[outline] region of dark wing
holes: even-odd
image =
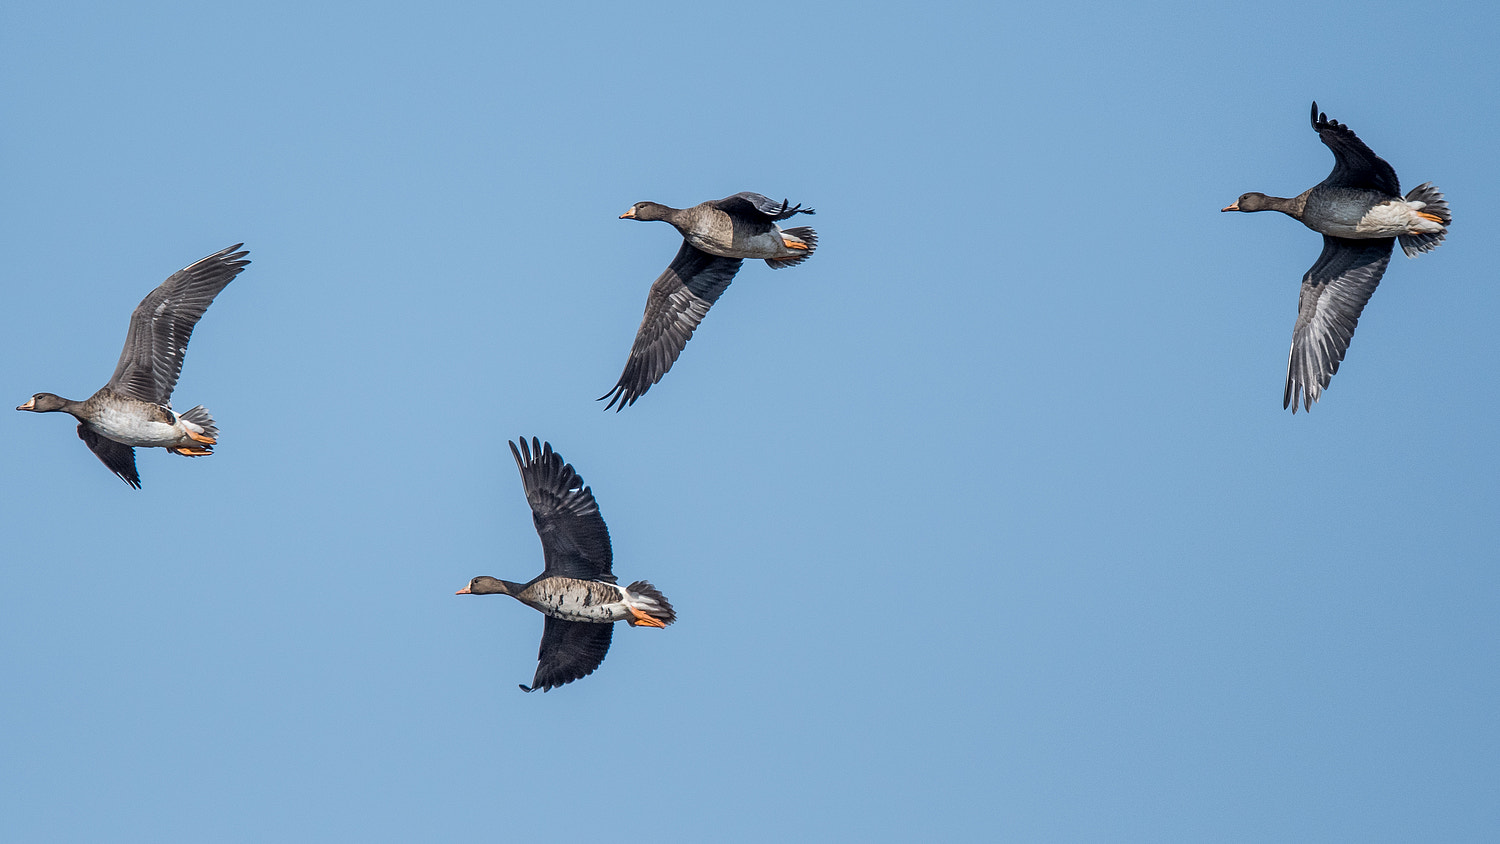
[[[632,404],[669,370],[710,308],[729,285],[742,264],[742,259],[710,255],[684,242],[671,264],[653,284],[649,292],[644,315],[622,374],[614,388],[599,399],[610,399],[606,409],[622,410]]]
[[[539,663],[531,687],[521,686],[523,691],[548,690],[568,683],[591,674],[603,661],[610,646],[614,624],[569,621],[549,616],[545,618],[544,629],[538,656]]]
[[[1303,280],[1289,359],[1283,407],[1290,406],[1295,414],[1299,401],[1307,411],[1328,385],[1349,347],[1359,316],[1379,282],[1391,257],[1394,239],[1352,240],[1326,236],[1324,250]]]
[[[612,553],[608,532],[591,491],[574,469],[552,450],[550,443],[542,444],[534,437],[531,446],[523,439],[509,445],[521,473],[526,496],[533,513],[533,520],[543,546],[545,565],[543,576],[558,576],[615,583],[616,579],[611,573]]]
[[[135,454],[132,447],[109,439],[94,431],[85,424],[79,424],[77,430],[79,436],[108,469],[118,476],[133,488],[140,489],[141,485],[135,462]]]
[[[1390,196],[1400,196],[1399,181],[1392,166],[1379,157],[1346,126],[1328,118],[1319,112],[1315,101],[1312,105],[1312,125],[1322,141],[1335,154],[1336,162],[1330,175],[1322,184],[1345,187],[1373,189]]]
[[[107,386],[124,396],[167,406],[179,376],[187,346],[195,326],[215,297],[250,261],[242,260],[248,251],[233,252],[243,244],[237,244],[201,260],[175,273],[143,299],[133,313],[124,348],[116,369]]]
[[[734,216],[757,216],[770,221],[779,221],[800,213],[812,215],[816,213],[814,209],[803,209],[801,205],[789,206],[789,201],[785,199],[778,203],[761,194],[750,192],[742,192],[721,200],[713,201],[711,205]]]

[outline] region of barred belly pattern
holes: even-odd
[[[594,622],[614,622],[633,617],[625,600],[625,591],[615,584],[562,577],[549,577],[536,582],[520,596],[525,603],[549,616],[571,621]]]

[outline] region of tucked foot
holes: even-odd
[[[666,624],[658,619],[632,606],[629,608],[634,618],[627,621],[633,626],[644,626],[660,628],[665,628]]]
[[[783,237],[784,243],[787,248],[801,250],[808,250],[811,248],[807,243],[788,237]]]
[[[208,435],[199,433],[194,431],[190,428],[184,426],[184,430],[189,438],[197,442],[212,446],[217,444],[216,438]]]
[[[1422,211],[1415,212],[1418,217],[1442,224],[1444,221],[1439,217]]]
[[[208,456],[213,454],[212,450],[208,448],[201,448],[190,446],[169,447],[168,451],[184,456]]]

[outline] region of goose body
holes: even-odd
[[[782,230],[773,226],[773,230],[754,233],[731,229],[726,232],[715,232],[711,234],[688,233],[684,235],[684,240],[702,251],[721,256],[776,261],[788,261],[806,259],[808,249],[804,241],[793,240]],[[788,245],[793,242],[805,245],[794,246]]]
[[[621,215],[621,219],[668,222],[678,230],[686,242],[695,248],[717,257],[766,260],[773,268],[795,265],[810,257],[816,246],[816,235],[806,228],[783,230],[775,224],[798,213],[815,214],[815,210],[790,206],[785,199],[779,204],[762,195],[751,192],[743,192],[724,199],[706,202],[686,209],[679,209],[653,202],[638,202]]]
[[[675,612],[664,596],[649,583],[641,580],[621,588],[612,572],[612,553],[608,533],[590,489],[550,446],[533,438],[529,447],[524,439],[510,445],[544,550],[544,573],[524,584],[486,576],[476,577],[455,594],[505,594],[546,615],[533,685],[521,685],[522,691],[548,690],[591,674],[602,662],[609,648],[615,622],[624,621],[631,626],[665,627],[675,621]]]
[[[1319,112],[1314,101],[1311,114],[1311,125],[1336,158],[1329,177],[1296,197],[1280,198],[1252,191],[1221,210],[1249,212],[1272,210],[1284,213],[1324,236],[1323,252],[1304,276],[1289,357],[1283,404],[1295,413],[1299,404],[1308,411],[1328,386],[1345,356],[1360,315],[1384,273],[1398,240],[1408,258],[1435,249],[1444,239],[1452,217],[1442,193],[1428,182],[1402,196],[1394,169],[1345,126]]]
[[[1399,197],[1385,198],[1368,191],[1338,187],[1310,191],[1301,222],[1308,227],[1323,234],[1348,239],[1380,239],[1444,233],[1445,225],[1431,214],[1422,213],[1427,206],[1427,202]]]
[[[163,448],[190,447],[202,441],[205,427],[186,420],[167,407],[125,398],[114,393],[101,390],[83,404],[86,410],[87,425],[95,432],[113,441],[134,447],[159,447]]]
[[[88,399],[78,402],[50,393],[37,393],[16,409],[40,413],[65,412],[78,419],[78,435],[110,470],[135,489],[141,486],[135,459],[134,447],[159,447],[183,456],[208,456],[217,442],[218,429],[206,408],[198,406],[178,415],[170,405],[192,331],[214,299],[249,263],[238,243],[179,270],[146,296],[133,312],[124,348],[111,380]]]
[[[549,617],[575,622],[606,623],[626,621],[631,625],[661,626],[639,616],[662,610],[660,602],[647,593],[638,594],[614,583],[557,576],[542,576],[526,584],[515,584],[493,578],[478,577],[457,594],[507,594]]]
[[[758,193],[744,192],[681,210],[653,202],[636,202],[620,218],[671,223],[684,238],[675,258],[650,288],[645,312],[622,374],[613,389],[600,399],[610,399],[606,409],[622,410],[636,401],[669,370],[708,311],[727,288],[746,259],[761,259],[774,269],[795,266],[809,259],[817,247],[818,236],[810,227],[781,228],[775,224],[796,214],[814,214],[814,210],[790,205],[786,199],[778,203]]]

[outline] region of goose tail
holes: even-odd
[[[214,421],[206,407],[198,405],[180,414],[179,419],[191,423],[198,427],[203,435],[216,440],[219,432]]]
[[[628,598],[635,608],[660,622],[663,626],[672,624],[676,618],[675,611],[663,594],[647,581],[637,581],[627,587]]]
[[[799,241],[806,245],[807,249],[789,258],[765,259],[767,264],[774,269],[778,269],[795,266],[809,259],[817,248],[818,237],[815,231],[810,227],[794,227],[782,230],[783,238]]]
[[[1435,232],[1405,235],[1398,236],[1403,252],[1410,257],[1433,250],[1444,240],[1447,227],[1451,222],[1451,212],[1443,195],[1439,189],[1429,182],[1412,189],[1405,198],[1409,202],[1419,202],[1423,203],[1420,213],[1434,217],[1441,223],[1442,228]]]

